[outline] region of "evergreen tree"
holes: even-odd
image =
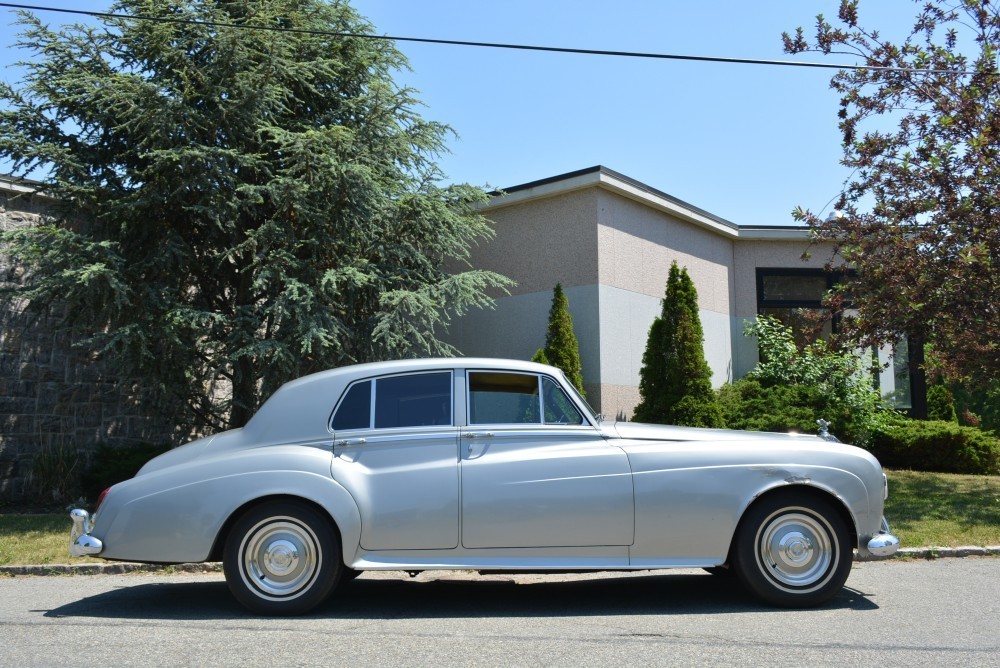
[[[577,389],[585,397],[578,343],[573,327],[573,321],[568,309],[569,302],[563,291],[561,284],[557,283],[554,289],[552,302],[549,315],[545,346],[541,351],[546,363],[561,369],[569,380]]]
[[[347,36],[374,31],[347,3],[322,0],[118,0],[111,12],[157,18],[163,21],[104,18],[100,27],[72,26],[53,31],[30,13],[20,13],[21,42],[29,51],[24,79],[15,86],[0,83],[0,154],[19,174],[44,175],[44,191],[63,207],[54,223],[8,234],[1,240],[10,254],[30,269],[30,282],[16,295],[38,310],[58,306],[68,314],[65,324],[114,364],[123,379],[140,379],[153,405],[175,414],[180,424],[197,430],[241,426],[270,392],[298,375],[340,365],[397,357],[456,353],[437,336],[452,315],[492,303],[486,289],[509,284],[501,275],[483,271],[447,272],[446,261],[467,259],[471,245],[491,232],[476,207],[488,198],[481,189],[465,185],[442,187],[435,158],[445,147],[448,127],[419,117],[413,91],[395,86],[390,76],[407,64],[392,42]],[[219,24],[288,29],[249,30]]]
[[[698,311],[696,289],[686,269],[680,269],[675,261],[670,268],[661,314],[651,326],[640,372],[640,404],[635,408],[634,419],[641,422],[708,427],[722,426],[722,418],[711,382],[711,370],[704,357],[702,328]]]
[[[536,352],[531,359],[532,362],[549,365],[549,362],[545,354],[544,348],[539,348]]]

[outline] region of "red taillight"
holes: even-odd
[[[99,496],[97,500],[94,512],[96,514],[104,500],[110,489],[110,487],[102,491]]]

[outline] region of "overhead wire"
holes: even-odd
[[[973,74],[973,71],[893,67],[759,59],[608,50],[442,39],[331,31],[281,26],[256,25],[166,17],[114,13],[0,2],[0,7],[14,9],[60,13],[103,18],[205,26],[209,27],[280,32],[332,37],[365,39],[415,43],[515,50],[583,55],[720,63],[850,70],[859,70],[954,75]]]

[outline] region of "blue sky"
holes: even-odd
[[[601,164],[741,225],[794,225],[790,212],[797,204],[826,214],[848,173],[840,164],[840,137],[836,126],[837,96],[828,87],[833,70],[632,59],[402,43],[397,46],[409,59],[412,71],[399,73],[397,81],[419,89],[425,118],[448,123],[459,134],[439,161],[449,180],[502,188]],[[352,4],[375,25],[377,32],[390,35],[600,49],[785,60],[780,34],[802,25],[810,33],[818,12],[835,19],[838,0],[706,0],[700,3],[644,0],[508,0],[492,3],[463,0],[354,0]],[[893,36],[906,33],[919,6],[911,0],[861,0],[862,22]],[[25,57],[13,47],[12,12],[0,10],[0,66]],[[95,0],[38,0],[35,4],[101,11],[112,3]],[[53,24],[72,22],[70,16],[48,13],[43,17]],[[853,63],[847,56],[830,56],[828,62]],[[822,60],[811,53],[798,60]],[[14,70],[0,75],[10,82]]]

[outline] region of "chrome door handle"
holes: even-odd
[[[367,442],[365,438],[359,438],[353,439],[334,440],[334,446],[343,446],[362,445]]]
[[[494,436],[494,432],[467,432],[462,435],[466,438],[475,439],[490,438]]]

